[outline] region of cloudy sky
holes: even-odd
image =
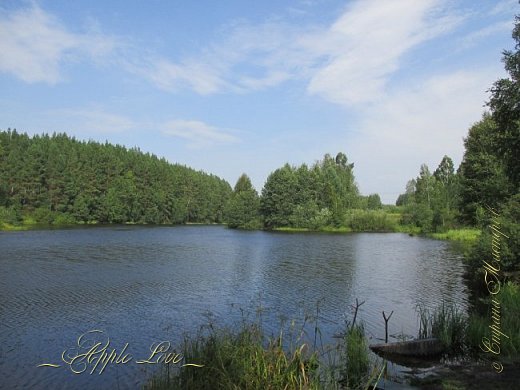
[[[28,134],[65,132],[78,138],[138,147],[161,157],[221,176],[233,184],[243,171],[248,174],[259,191],[270,172],[286,163],[310,165],[327,153],[344,152],[355,165],[354,172],[362,194],[379,193],[385,203],[393,203],[409,179],[417,176],[421,163],[427,163],[433,171],[446,153],[459,165],[463,151],[463,139],[472,123],[480,120],[492,81],[505,76],[501,59],[502,50],[514,47],[511,37],[514,15],[520,13],[518,0],[445,1],[441,0],[405,0],[181,1],[21,1],[1,0],[0,9],[0,129],[15,128]]]

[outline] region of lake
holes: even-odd
[[[315,233],[288,234],[257,231],[234,231],[221,226],[193,226],[172,227],[113,226],[22,232],[0,232],[0,388],[137,388],[145,383],[157,365],[135,363],[149,357],[151,345],[166,340],[177,346],[185,334],[194,334],[204,324],[231,325],[245,319],[260,322],[267,333],[278,333],[282,324],[295,320],[298,328],[304,321],[311,341],[318,307],[318,323],[324,343],[332,343],[353,315],[350,307],[357,299],[364,302],[358,315],[373,343],[384,337],[384,322],[381,312],[394,312],[389,324],[389,334],[416,336],[418,331],[417,305],[433,308],[444,302],[455,303],[465,309],[468,299],[462,257],[446,242],[394,233],[323,234]],[[78,375],[70,369],[81,370],[79,358],[72,367],[62,361],[62,352],[76,350],[79,336],[94,329],[104,333],[89,333],[88,337],[110,338],[110,348],[120,352],[128,342],[126,351],[134,359],[124,364],[109,364],[101,375],[99,366],[91,375],[91,365]],[[61,367],[36,367],[45,363]]]

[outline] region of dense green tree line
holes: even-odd
[[[225,211],[225,218],[229,227],[233,228],[252,229],[261,228],[260,201],[257,191],[253,187],[249,178],[246,174],[242,174],[239,178],[234,188],[234,190],[227,204]]]
[[[445,155],[433,175],[426,164],[422,164],[418,177],[409,181],[406,187],[406,192],[398,197],[396,204],[404,207],[403,223],[418,226],[423,232],[440,231],[445,230],[456,225],[459,214],[458,208],[459,200],[459,178],[455,173],[452,159]]]
[[[175,223],[198,222],[222,222],[224,209],[231,192],[229,184],[218,177],[193,170],[184,166],[170,164],[165,160],[139,150],[94,142],[80,142],[64,134],[30,136],[9,130],[0,132],[0,222],[17,223],[28,215],[39,223],[74,223],[81,222],[120,223]]]
[[[496,81],[490,90],[491,94],[488,104],[489,112],[484,113],[482,119],[471,127],[464,141],[465,149],[463,159],[456,173],[450,158],[445,156],[433,176],[426,165],[421,166],[419,176],[408,183],[404,194],[400,195],[396,204],[405,207],[404,221],[415,225],[425,232],[443,230],[460,225],[468,225],[482,228],[483,234],[471,252],[470,259],[475,262],[476,270],[483,259],[489,258],[492,244],[492,235],[489,228],[493,214],[500,216],[492,221],[503,233],[500,250],[504,271],[512,271],[520,267],[520,76],[520,17],[517,15],[512,35],[515,42],[515,51],[505,51],[503,61],[509,77]]]
[[[239,178],[233,191],[227,182],[217,177],[182,166],[171,164],[150,154],[116,145],[79,141],[64,134],[28,136],[15,130],[0,131],[0,223],[19,224],[23,222],[51,224],[98,223],[128,223],[173,224],[193,222],[226,222],[229,227],[250,229],[287,227],[314,229],[352,225],[356,229],[370,229],[371,210],[376,211],[382,207],[379,195],[373,194],[365,197],[360,195],[353,174],[353,164],[349,163],[345,154],[339,153],[334,158],[327,154],[310,168],[304,164],[299,167],[293,167],[287,164],[270,174],[259,197],[248,176],[244,174]],[[367,213],[348,213],[348,210],[363,208]],[[378,227],[382,220],[378,214]]]
[[[246,174],[242,175],[237,182],[234,192],[226,209],[226,220],[231,228],[247,228],[262,227],[266,229],[289,228],[314,230],[344,228],[351,230],[392,230],[389,219],[381,210],[383,206],[378,193],[365,196],[360,195],[353,173],[354,163],[349,163],[345,153],[338,153],[334,159],[329,153],[310,167],[305,164],[297,167],[286,164],[269,175],[259,198]]]
[[[492,222],[500,231],[499,249],[502,272],[520,271],[520,16],[516,16],[512,36],[515,42],[515,51],[504,51],[503,61],[509,77],[496,81],[491,88],[491,97],[488,103],[491,117],[485,117],[481,123],[480,136],[482,140],[479,145],[467,145],[463,163],[461,167],[461,174],[466,182],[465,187],[465,201],[474,203],[477,213],[475,222],[488,227],[483,229],[483,235],[471,253],[470,260],[477,264],[481,263],[483,258],[489,258],[490,247],[498,245],[488,225]],[[485,162],[481,165],[476,162],[472,164],[472,150],[477,150],[485,156]],[[481,213],[482,204],[478,199],[478,194],[485,198],[484,206],[492,207],[498,218],[492,219],[492,212]],[[473,138],[477,142],[477,135],[470,132],[466,143]],[[474,209],[470,206],[469,213]]]
[[[339,152],[335,159],[327,154],[322,160],[316,163],[310,168],[304,164],[299,167],[293,167],[287,164],[271,173],[267,179],[262,191],[261,204],[261,211],[266,228],[285,227],[308,228],[313,229],[328,225],[341,226],[346,210],[356,207],[359,202],[359,192],[353,176],[353,164],[349,164],[346,155]]]

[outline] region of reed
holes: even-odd
[[[500,308],[498,317],[500,329],[507,337],[501,337],[500,351],[501,356],[506,356],[518,359],[520,352],[520,285],[510,282],[508,282],[501,286],[500,292],[493,298],[500,303]],[[484,337],[489,338],[491,334],[490,325],[492,325],[491,317],[492,318],[490,297],[482,303],[487,310],[481,315],[476,313],[471,315],[468,321],[466,343],[470,350],[481,352],[479,347]]]
[[[148,388],[153,389],[269,389],[320,389],[317,371],[319,366],[317,353],[309,351],[307,344],[302,343],[296,348],[286,352],[282,345],[282,336],[265,340],[260,328],[256,325],[245,325],[237,333],[229,329],[216,330],[212,327],[207,335],[200,334],[195,338],[185,338],[182,348],[183,361],[202,365],[205,367],[181,367],[170,373],[163,373],[151,381]]]
[[[363,326],[346,324],[344,336],[334,345],[324,345],[319,327],[320,310],[318,301],[315,314],[305,316],[302,326],[296,326],[293,320],[288,328],[282,321],[281,328],[276,337],[266,337],[261,326],[261,318],[257,315],[256,322],[251,322],[242,314],[242,321],[233,328],[226,327],[218,328],[212,322],[200,328],[194,337],[186,336],[180,347],[180,353],[183,358],[180,364],[166,368],[154,375],[144,389],[160,390],[165,389],[278,389],[364,389],[377,382],[381,373],[380,367],[373,364],[369,356],[369,350]],[[308,335],[306,331],[308,323],[314,323],[314,333]],[[182,366],[183,363],[193,363],[204,367]]]
[[[434,337],[439,339],[448,353],[458,353],[462,352],[464,346],[466,332],[467,322],[466,316],[456,306],[443,303],[432,312],[423,307],[418,307],[419,321],[420,325],[419,334],[419,338],[427,338]]]
[[[371,366],[368,351],[368,345],[363,326],[361,325],[354,325],[348,329],[344,339],[345,345],[344,365],[342,383],[351,389],[362,388],[365,383],[366,384],[369,379]]]

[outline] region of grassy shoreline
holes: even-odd
[[[225,224],[219,223],[208,223],[188,222],[184,224],[155,224],[143,223],[129,222],[118,224],[113,224],[93,222],[83,222],[60,224],[50,224],[30,222],[23,222],[19,224],[12,224],[3,222],[0,222],[0,232],[39,230],[45,230],[68,229],[88,226],[91,227],[124,226],[145,226],[149,227],[160,226],[225,226]]]
[[[374,230],[368,229],[362,229],[356,230],[349,227],[338,227],[326,226],[316,229],[293,227],[278,227],[268,230],[264,229],[264,231],[268,231],[284,233],[327,233],[336,234],[359,233],[405,233],[414,236],[419,236],[442,240],[460,242],[466,244],[471,244],[477,240],[480,236],[481,230],[474,228],[469,228],[465,227],[457,229],[449,229],[448,231],[440,233],[421,233],[417,227],[406,225],[398,225],[391,229]],[[13,224],[4,222],[0,222],[0,230],[5,232],[14,231],[40,230],[61,229],[85,226],[113,226],[120,225],[143,226],[202,226],[206,225],[217,226],[226,226],[222,223],[188,222],[184,224],[152,224],[129,222],[121,224],[107,224],[95,222],[82,222],[62,224],[53,224],[37,223],[30,219],[17,224]]]
[[[476,228],[462,228],[458,229],[449,229],[448,231],[440,233],[431,233],[426,236],[440,240],[456,241],[466,243],[472,243],[478,240],[481,234],[481,230]]]
[[[354,230],[348,227],[325,227],[317,229],[286,227],[274,228],[270,231],[288,233],[405,233],[410,235],[430,238],[438,240],[453,241],[467,244],[471,244],[478,240],[482,230],[475,228],[471,228],[465,227],[457,229],[450,229],[445,232],[427,233],[421,233],[418,228],[411,226],[399,225],[396,229],[390,230]]]

